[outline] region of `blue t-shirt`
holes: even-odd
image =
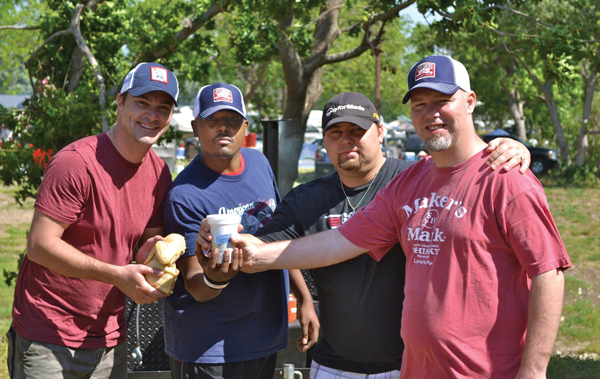
[[[181,361],[210,364],[244,361],[268,356],[288,346],[287,300],[289,292],[288,271],[270,270],[254,274],[238,273],[220,295],[206,302],[198,302],[186,291],[182,275],[178,277],[173,293],[164,300],[164,326],[166,351],[169,356]],[[175,232],[185,236],[187,247],[184,256],[195,255],[195,239],[201,222],[208,214],[233,213],[242,215],[243,233],[253,233],[271,218],[280,198],[274,176],[267,160],[262,153],[255,150],[242,148],[241,152],[245,162],[244,171],[236,175],[223,175],[211,170],[202,163],[199,155],[177,176],[166,198],[163,208],[164,221],[167,234]]]

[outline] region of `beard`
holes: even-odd
[[[451,140],[450,136],[445,136],[435,135],[435,136],[423,142],[426,149],[430,152],[438,152],[446,150],[451,146]]]
[[[343,161],[338,155],[338,163],[341,169],[347,171],[358,171],[361,169],[365,162],[364,158],[360,154],[357,159],[347,159]]]

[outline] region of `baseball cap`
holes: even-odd
[[[170,95],[177,105],[177,101],[179,90],[178,81],[174,74],[162,65],[154,62],[147,62],[139,64],[127,74],[123,83],[120,93],[128,92],[134,96],[140,96],[146,93],[154,91],[162,91]]]
[[[214,84],[205,86],[200,89],[195,99],[193,113],[194,119],[198,117],[204,119],[217,112],[223,110],[231,110],[236,112],[246,119],[246,109],[242,93],[236,86],[220,82]]]
[[[345,92],[335,96],[328,101],[325,106],[323,112],[322,120],[323,134],[328,127],[334,124],[342,122],[349,122],[357,125],[366,130],[370,128],[373,123],[380,123],[378,114],[376,109],[372,102],[363,94],[356,92]]]
[[[461,89],[467,92],[471,91],[469,76],[467,71],[464,65],[448,56],[434,55],[425,58],[413,65],[408,75],[408,91],[404,97],[402,103],[407,103],[410,98],[411,91],[417,88],[428,88],[446,94],[452,94]]]

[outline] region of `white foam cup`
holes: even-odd
[[[223,254],[227,249],[229,252],[229,263],[231,263],[231,259],[232,251],[235,246],[230,242],[230,236],[238,234],[238,226],[241,222],[241,216],[232,214],[215,214],[207,216],[207,222],[210,228],[210,232],[213,238],[211,242],[213,251],[217,248],[219,249],[219,255],[217,261],[220,264],[223,260]]]

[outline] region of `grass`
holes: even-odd
[[[597,232],[600,228],[600,188],[577,188],[543,181],[550,208],[574,266],[565,272],[565,296],[563,314],[555,348],[555,353],[550,362],[547,379],[568,379],[600,378],[600,237]],[[19,253],[24,251],[26,244],[26,235],[33,211],[33,200],[28,200],[23,207],[17,205],[11,197],[17,187],[0,188],[0,269],[16,270]],[[10,286],[0,280],[0,363],[0,378],[8,377],[6,366],[6,343],[5,334],[11,322],[11,313],[14,285]],[[303,183],[313,178],[313,171],[304,169],[299,172],[297,183]]]

